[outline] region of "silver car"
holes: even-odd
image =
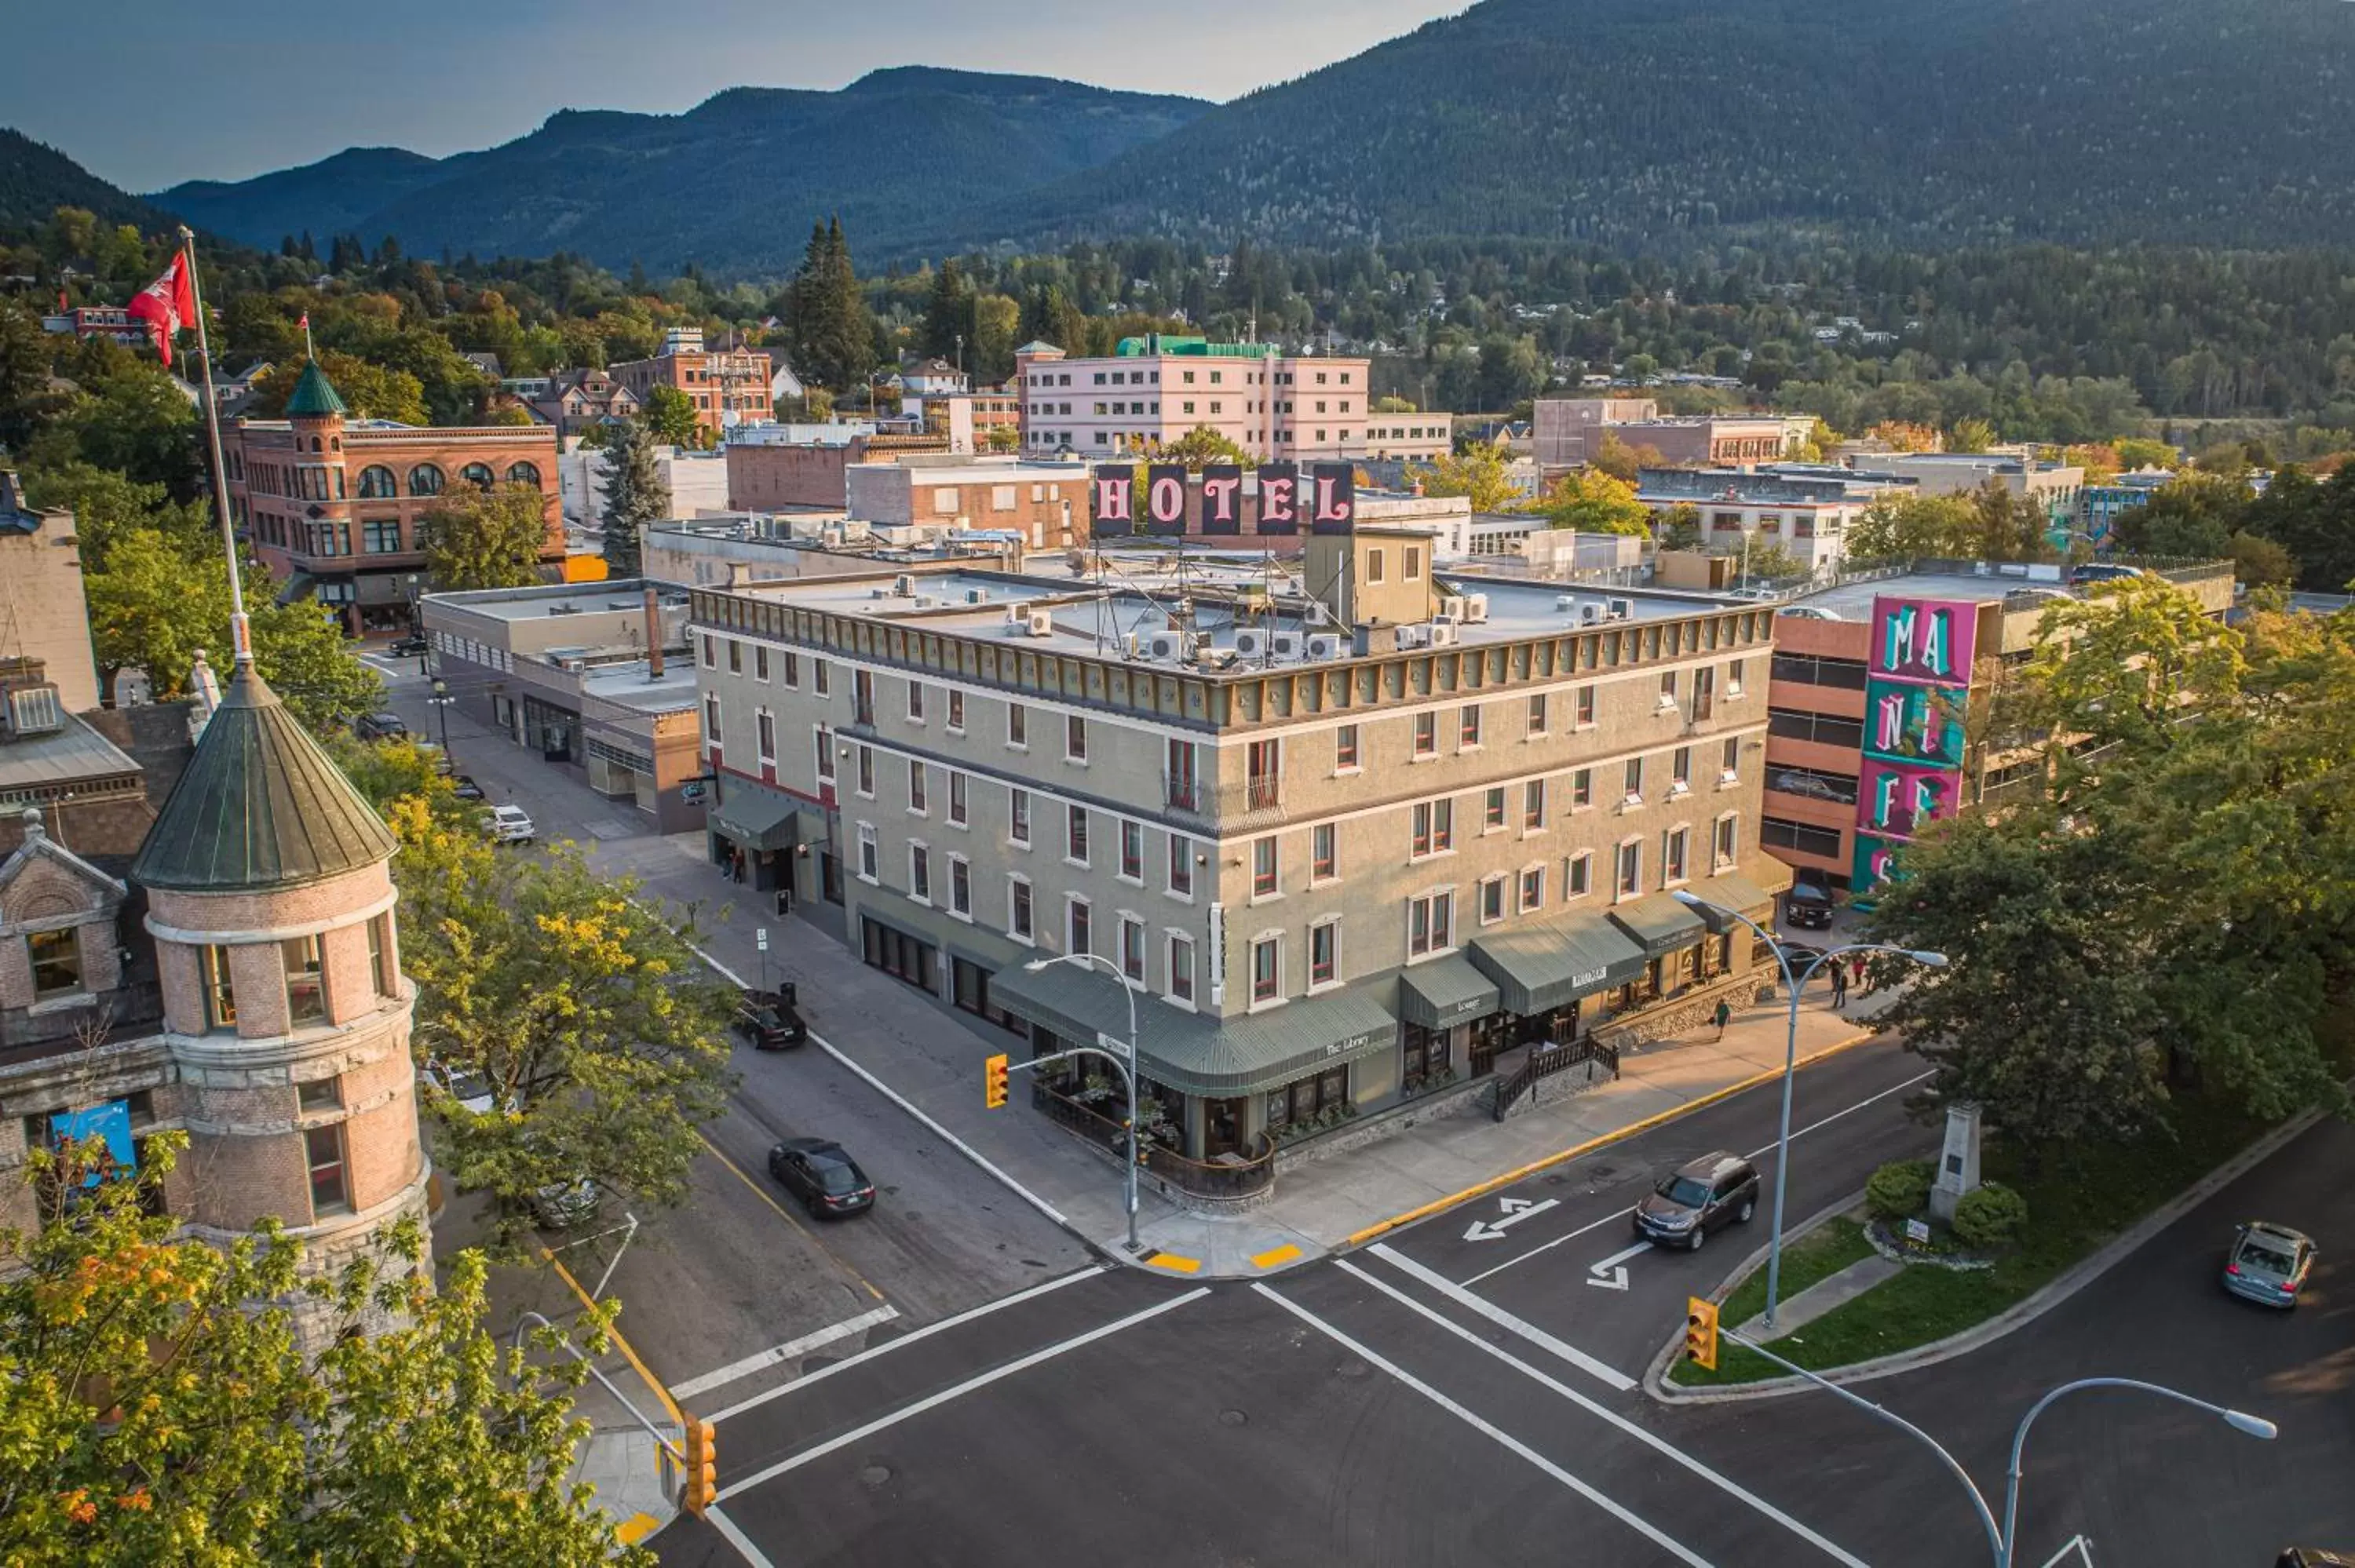
[[[2243,1298],[2283,1309],[2294,1308],[2318,1255],[2317,1245],[2301,1232],[2261,1222],[2248,1222],[2237,1227],[2221,1280],[2226,1291]]]

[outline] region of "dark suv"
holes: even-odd
[[[1660,1245],[1700,1249],[1708,1233],[1730,1223],[1748,1222],[1754,1213],[1760,1192],[1760,1175],[1749,1160],[1729,1151],[1716,1151],[1689,1161],[1666,1176],[1634,1210],[1633,1227],[1636,1235]]]
[[[378,713],[361,715],[354,721],[353,727],[356,736],[364,741],[406,737],[409,732],[404,721],[397,715],[389,713]]]
[[[1835,908],[1834,899],[1828,889],[1820,883],[1802,878],[1795,882],[1784,897],[1784,915],[1785,923],[1796,927],[1828,930],[1831,924]]]
[[[748,989],[743,991],[732,1027],[758,1050],[779,1050],[805,1044],[808,1030],[797,1009],[797,991],[790,981],[779,992]]]

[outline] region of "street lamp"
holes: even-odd
[[[1803,971],[1795,972],[1783,947],[1771,933],[1745,914],[1723,907],[1684,889],[1670,891],[1675,900],[1698,911],[1740,921],[1766,942],[1785,977],[1787,1002],[1786,1058],[1783,1079],[1774,1201],[1772,1212],[1768,1283],[1764,1322],[1770,1331],[1776,1322],[1796,1067],[1796,1052],[1801,992],[1806,980],[1827,963],[1844,955],[1863,952],[1893,952],[1932,968],[1944,968],[1949,960],[1944,953],[1877,943],[1851,943],[1817,954]]]
[[[1037,974],[1059,964],[1076,963],[1087,967],[1101,966],[1113,976],[1127,1004],[1129,1024],[1126,1059],[1111,1047],[1116,1044],[1099,1031],[1095,1045],[1077,1045],[1072,1052],[1059,1054],[1095,1054],[1113,1062],[1123,1076],[1127,1097],[1125,1178],[1126,1245],[1132,1253],[1137,1249],[1138,1179],[1138,1105],[1135,1069],[1138,1059],[1137,1032],[1135,994],[1119,968],[1107,959],[1089,951],[1073,951],[1053,958],[1035,959],[1025,964],[1026,971]],[[1031,1065],[1054,1058],[1035,1059]]]
[[[442,753],[445,765],[452,765],[447,731],[447,708],[456,699],[450,694],[446,680],[436,676],[432,683],[432,695],[427,700],[438,709]]]

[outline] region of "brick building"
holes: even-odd
[[[1056,548],[1083,541],[1086,533],[1088,470],[1077,462],[1027,461],[1011,457],[974,459],[944,454],[902,454],[895,461],[858,462],[845,469],[845,505],[850,517],[885,525],[943,524],[964,529],[1017,530],[1030,548]]]
[[[757,512],[812,508],[839,510],[847,503],[847,470],[854,464],[884,460],[906,453],[945,453],[948,442],[942,437],[879,434],[870,427],[808,426],[774,426],[737,429],[722,449],[728,479],[728,505],[732,511]]]
[[[1578,398],[1539,398],[1533,406],[1532,436],[1537,461],[1549,471],[1578,467],[1592,461],[1606,437],[1615,438],[1632,450],[1652,449],[1664,465],[1689,467],[1750,464],[1779,461],[1806,431],[1780,414],[1662,417],[1654,399],[1606,397]]]
[[[233,520],[287,595],[311,594],[337,611],[351,636],[407,630],[425,566],[418,526],[441,496],[455,484],[529,486],[542,493],[547,527],[541,560],[560,563],[565,552],[555,430],[546,427],[414,427],[386,420],[354,418],[315,361],[305,366],[281,420],[237,419],[223,440]]]
[[[772,363],[764,352],[747,350],[706,350],[700,328],[673,328],[666,334],[661,353],[649,358],[618,363],[610,367],[611,375],[643,406],[655,387],[671,387],[686,395],[694,408],[698,424],[716,436],[741,423],[773,418]]]

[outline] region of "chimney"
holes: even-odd
[[[648,682],[659,681],[665,674],[663,645],[664,639],[657,589],[650,581],[644,588],[644,610],[648,657]]]

